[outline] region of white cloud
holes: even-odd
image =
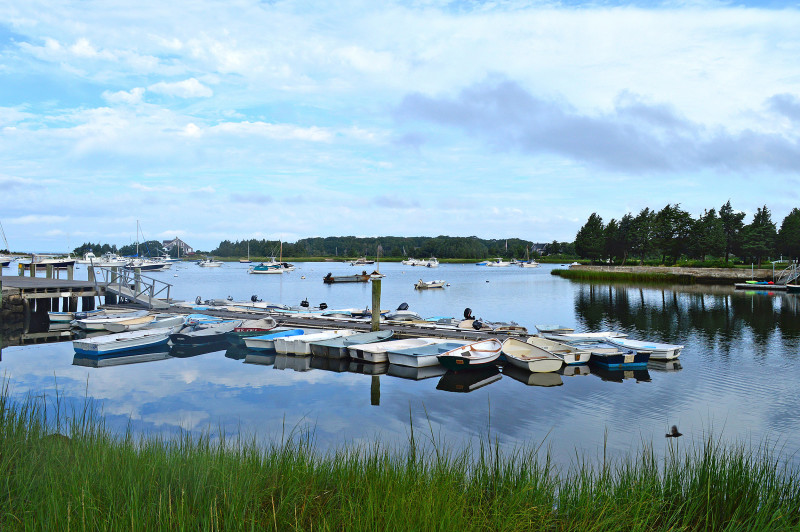
[[[208,87],[204,85],[194,78],[190,78],[179,82],[159,82],[149,86],[147,89],[153,92],[181,98],[208,98],[213,95],[213,91]]]
[[[121,91],[115,92],[105,91],[101,94],[107,102],[112,103],[136,104],[141,102],[145,92],[145,88],[138,87],[127,91]]]
[[[9,219],[8,224],[21,225],[48,224],[64,223],[70,220],[68,216],[34,214]]]

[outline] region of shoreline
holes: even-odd
[[[591,280],[662,281],[676,282],[682,284],[718,284],[743,283],[748,280],[765,281],[773,281],[773,271],[769,269],[717,268],[647,266],[575,265],[566,270],[556,269],[550,273],[565,278],[570,279]],[[776,269],[775,276],[780,272]]]

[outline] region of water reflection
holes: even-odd
[[[94,355],[80,354],[76,353],[73,359],[72,365],[97,368],[109,367],[130,364],[134,364],[164,360],[171,358],[170,349],[167,345],[158,345],[135,350],[126,351],[107,355]]]
[[[305,357],[291,356],[284,354],[277,354],[273,365],[274,369],[283,370],[293,370],[299,372],[305,372],[311,370],[311,357]]]
[[[458,372],[448,371],[442,376],[435,389],[451,392],[468,393],[498,381],[503,378],[497,366],[492,367],[475,371],[468,371]]]
[[[591,367],[591,374],[600,378],[601,380],[609,382],[622,382],[627,379],[634,379],[637,383],[644,382],[651,382],[649,371],[646,369],[628,369],[606,368],[598,365]]]
[[[563,386],[563,381],[561,375],[557,373],[532,373],[520,368],[506,364],[503,368],[502,374],[529,386],[551,387],[556,386]]]
[[[170,350],[170,356],[177,358],[190,358],[205,354],[212,353],[219,351],[225,351],[229,346],[228,342],[223,341],[222,341],[199,345],[173,345]]]
[[[417,367],[403,366],[395,364],[390,364],[388,368],[388,374],[391,376],[411,380],[421,380],[435,377],[439,377],[445,374],[447,370],[440,365],[421,367]]]

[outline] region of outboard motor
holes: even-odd
[[[323,302],[319,304],[319,308],[320,310],[324,310],[328,308],[327,304],[324,302]]]
[[[227,300],[229,301],[233,301],[233,298],[230,294],[228,297],[227,295]]]
[[[400,311],[408,310],[409,307],[407,303],[405,301],[398,306],[397,310]]]
[[[483,323],[480,321],[476,319],[473,323],[472,325],[475,330],[481,330],[483,326]]]
[[[307,299],[303,299],[305,300],[301,301],[300,306],[304,308],[308,308],[310,306],[308,301]]]
[[[252,303],[253,301],[254,303],[259,301],[257,295],[253,294],[250,299]]]
[[[199,304],[198,305],[202,303],[202,300],[200,296],[197,296],[195,300],[195,304]]]
[[[465,308],[463,315],[464,315],[464,319],[467,320],[473,319],[471,308]]]

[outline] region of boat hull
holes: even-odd
[[[442,366],[452,371],[476,370],[483,369],[495,366],[501,354],[502,344],[497,340],[485,340],[466,345],[438,355],[437,359]]]
[[[591,353],[590,364],[597,365],[607,368],[618,369],[645,369],[650,358],[650,354],[643,352],[630,352],[628,353],[619,352],[611,354],[597,353]]]

